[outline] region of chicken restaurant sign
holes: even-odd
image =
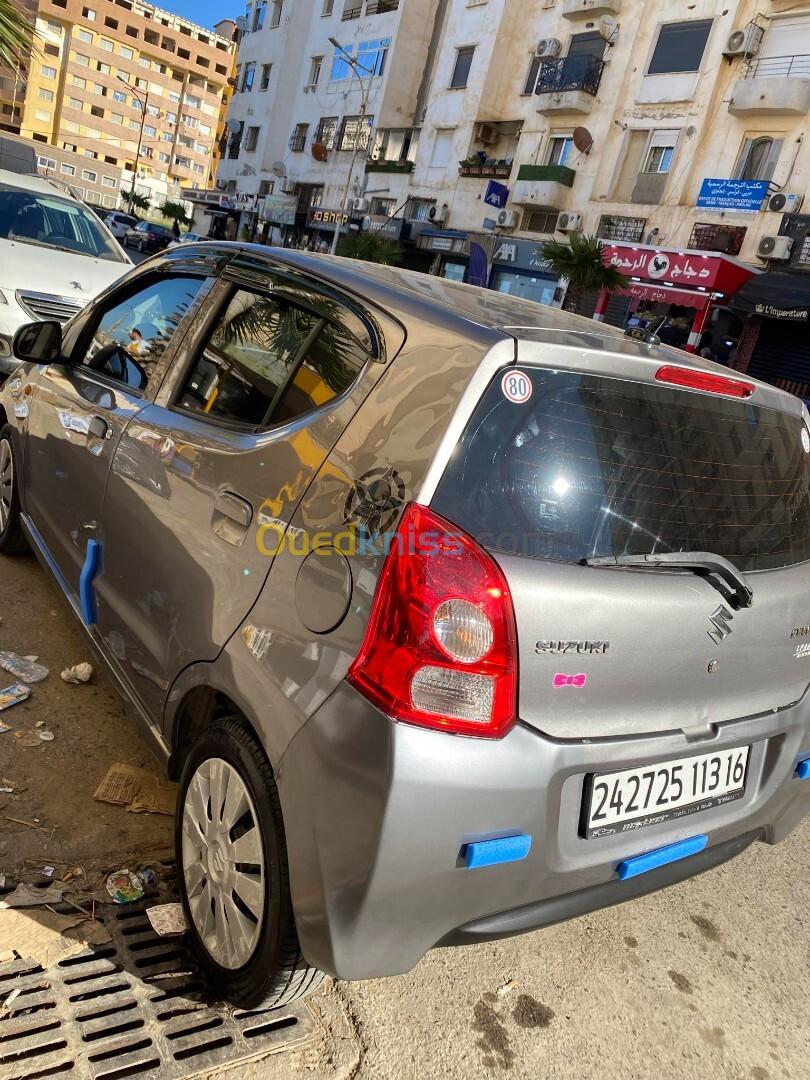
[[[689,287],[710,289],[718,284],[718,278],[722,276],[727,263],[721,256],[697,255],[671,250],[657,250],[652,248],[615,244],[603,244],[603,260],[609,265],[614,266],[631,279],[675,284]]]

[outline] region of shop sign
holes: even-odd
[[[706,178],[703,182],[696,204],[698,208],[721,211],[732,211],[754,213],[760,210],[769,190],[769,181],[721,179]]]
[[[259,215],[262,220],[282,225],[294,225],[297,207],[297,199],[282,195],[266,195],[258,204]]]
[[[546,273],[551,272],[551,267],[543,252],[543,245],[531,241],[515,240],[502,240],[496,244],[493,254],[493,262]]]
[[[229,210],[250,212],[255,210],[258,196],[256,194],[238,193],[224,194],[219,196],[219,206],[223,209]]]
[[[367,231],[376,233],[388,239],[398,240],[403,238],[403,234],[408,233],[406,227],[409,223],[403,218],[383,216],[384,215],[369,215],[364,220],[364,229],[367,222]]]
[[[620,291],[620,295],[631,296],[649,303],[676,304],[700,309],[709,304],[711,298],[708,293],[700,293],[655,286],[650,284],[631,283],[628,287]]]
[[[603,258],[607,264],[616,267],[628,277],[670,282],[697,287],[711,288],[716,282],[723,262],[720,258],[700,255],[694,256],[682,252],[666,251],[609,244],[603,244]]]
[[[788,321],[799,322],[806,322],[810,321],[810,309],[806,308],[780,308],[769,304],[759,303],[754,306],[754,314],[770,318]]]
[[[343,225],[347,225],[349,221],[349,214],[334,210],[319,208],[309,208],[307,224],[311,227],[333,227],[338,224]]]
[[[484,198],[484,202],[500,211],[506,207],[509,193],[509,188],[505,185],[490,179]]]

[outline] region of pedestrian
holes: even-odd
[[[175,218],[173,222],[171,230],[176,240],[180,238],[181,232],[178,220]]]

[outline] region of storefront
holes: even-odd
[[[314,250],[330,251],[335,229],[339,228],[341,235],[347,234],[349,230],[350,218],[349,213],[327,208],[310,206],[307,212],[305,227],[308,234],[307,246]]]
[[[732,299],[732,306],[739,315],[745,318],[745,326],[733,364],[735,368],[790,392],[805,400],[810,400],[810,276],[795,273],[771,272],[758,275],[743,286]]]
[[[282,195],[267,195],[259,198],[257,206],[257,211],[259,227],[257,233],[256,239],[260,242],[272,245],[286,246],[290,231],[295,225],[297,206],[297,201],[294,196]]]
[[[669,250],[643,245],[608,243],[603,245],[603,256],[606,262],[618,268],[631,282],[626,289],[610,294],[603,290],[599,294],[593,316],[597,321],[608,321],[626,328],[639,327],[654,329],[664,342],[691,352],[705,351],[716,358],[727,360],[732,353],[743,324],[729,308],[729,299],[748,281],[759,274],[757,270],[731,257],[715,253]]]
[[[543,254],[543,243],[489,234],[468,233],[459,231],[424,229],[416,237],[417,248],[435,256],[432,272],[447,279],[462,282],[467,281],[471,246],[474,242],[480,245],[488,255],[489,273],[489,288],[518,297],[549,305],[554,303],[558,296],[557,290],[558,282]]]

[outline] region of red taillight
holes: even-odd
[[[707,372],[674,366],[663,366],[656,373],[656,380],[671,384],[716,394],[744,399],[752,396],[756,387],[751,383]]]
[[[381,571],[364,640],[347,679],[379,708],[394,719],[459,734],[499,739],[508,732],[516,721],[517,651],[514,612],[507,582],[496,562],[467,534],[422,505],[410,504],[405,510]]]

